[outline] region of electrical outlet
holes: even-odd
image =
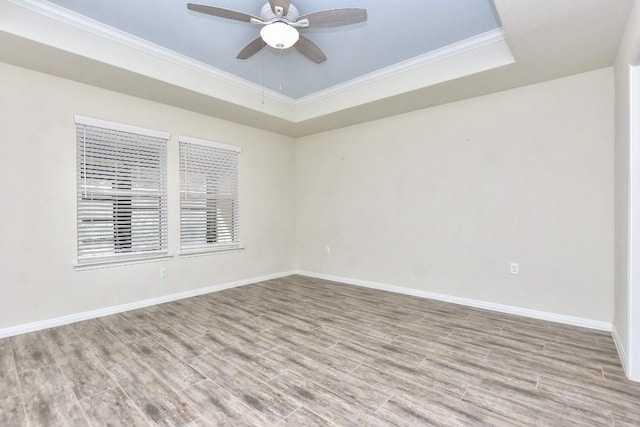
[[[510,266],[510,274],[514,275],[518,275],[519,273],[519,267],[518,263],[511,263]]]
[[[162,279],[166,279],[168,276],[168,269],[166,268],[161,268],[160,271],[160,278]]]
[[[329,253],[330,255],[331,249],[329,245],[326,245],[325,248],[325,252],[328,256]]]

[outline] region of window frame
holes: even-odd
[[[182,135],[178,135],[179,153],[179,192],[180,204],[179,208],[180,216],[180,232],[179,255],[188,257],[193,256],[211,255],[237,252],[244,249],[241,243],[240,220],[240,154],[242,151],[242,147]],[[234,200],[233,207],[234,211],[231,215],[234,222],[234,241],[210,244],[205,244],[198,246],[184,246],[183,237],[183,203],[185,195],[183,188],[185,177],[189,170],[183,172],[183,147],[188,145],[197,145],[205,147],[237,153],[237,165],[235,171],[235,195],[230,196]],[[205,211],[205,215],[209,218],[209,212]],[[204,229],[209,229],[206,225]]]
[[[170,259],[169,246],[168,167],[168,146],[170,138],[170,133],[82,116],[76,115],[74,119],[76,136],[76,259],[75,270],[81,270],[106,267],[116,265],[121,265],[141,263]],[[164,144],[158,151],[158,218],[158,234],[159,250],[125,250],[119,253],[115,250],[116,246],[124,244],[122,239],[118,239],[116,230],[114,230],[113,242],[114,248],[113,252],[107,252],[90,255],[81,255],[81,227],[82,221],[88,221],[92,219],[83,217],[80,212],[82,205],[82,191],[86,191],[87,187],[82,187],[82,170],[86,171],[87,160],[80,158],[85,154],[80,152],[86,141],[79,139],[78,132],[80,126],[104,129],[108,132],[133,134],[143,138],[154,138],[163,140]],[[114,202],[114,216],[116,211],[115,203],[117,188],[113,188],[113,194],[107,194],[106,201],[111,197]],[[132,230],[133,210],[129,221],[123,220],[124,225],[128,223]],[[133,240],[134,234],[130,230],[128,239]],[[141,143],[141,149],[146,148]],[[128,248],[133,249],[133,245]],[[149,212],[148,207],[145,211]]]

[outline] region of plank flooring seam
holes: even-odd
[[[202,427],[217,425],[250,426],[396,426],[419,425],[460,426],[477,425],[502,426],[553,425],[623,426],[640,425],[640,384],[626,380],[612,336],[603,332],[389,292],[294,275],[17,336],[0,339],[0,361],[8,372],[0,372],[0,383],[9,386],[0,400],[0,426],[31,427],[67,425],[168,425]]]

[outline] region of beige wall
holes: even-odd
[[[613,72],[608,69],[428,109],[297,140],[38,73],[0,64],[0,101],[2,153],[0,157],[0,191],[6,203],[0,218],[0,266],[4,274],[0,284],[0,328],[286,271],[295,268],[604,321],[613,319]],[[241,146],[242,243],[247,248],[239,253],[188,258],[175,257],[170,261],[75,272],[75,141],[74,114],[169,131],[170,252],[178,253],[178,194],[177,133]],[[520,276],[507,274],[511,261],[520,263]],[[159,268],[168,267],[169,279],[160,279]]]
[[[614,304],[615,309],[614,326],[623,348],[623,356],[627,363],[631,362],[631,330],[632,314],[629,309],[632,296],[631,289],[632,283],[640,283],[637,277],[640,273],[629,267],[635,264],[631,263],[632,255],[629,250],[630,242],[631,219],[629,215],[629,191],[634,190],[636,203],[640,202],[640,186],[629,189],[630,175],[630,156],[632,144],[630,130],[630,120],[631,116],[630,105],[630,75],[629,70],[630,64],[638,58],[640,43],[640,2],[636,2],[630,16],[629,20],[617,57],[615,66],[616,122],[615,165],[616,172],[615,193],[615,281]],[[640,348],[638,348],[635,363],[634,379],[640,380]],[[634,172],[633,182],[637,183],[640,178],[640,171],[635,167]],[[640,297],[635,303],[636,310],[640,311]],[[634,217],[640,214],[640,205],[637,205]],[[630,272],[636,277],[634,282],[629,282]],[[637,153],[640,147],[634,144],[633,151]],[[639,319],[635,327],[640,329]],[[640,293],[640,289],[636,289],[636,293]]]
[[[613,279],[614,105],[612,68],[605,69],[446,105],[299,139],[296,145],[296,172],[297,266],[302,270],[405,287],[601,321],[613,321]],[[509,275],[509,262],[520,264],[520,276]],[[324,252],[326,244],[331,246],[330,255]]]
[[[289,270],[294,267],[294,152],[292,139],[171,107],[6,65],[0,63],[0,140],[2,152],[0,156],[0,191],[3,201],[0,217],[0,328],[116,305]],[[179,203],[177,133],[241,146],[241,239],[245,250],[238,253],[185,258],[175,257],[169,261],[75,272],[73,265],[76,260],[75,139],[74,114],[172,132],[169,148],[169,177],[170,251],[177,254],[179,238]],[[160,267],[168,267],[168,279],[160,280]]]

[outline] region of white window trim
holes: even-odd
[[[212,247],[194,248],[182,249],[180,244],[180,248],[177,255],[181,258],[197,257],[201,256],[227,254],[240,252],[245,249],[240,241],[232,244],[227,243]],[[240,153],[242,149],[241,147],[203,139],[182,135],[178,135],[178,142],[194,144],[223,149]],[[239,171],[238,172],[238,188],[241,187]],[[179,195],[181,183],[179,179],[178,183]]]
[[[177,255],[181,258],[186,258],[203,256],[212,255],[216,255],[233,253],[242,252],[245,248],[241,246],[232,246],[226,245],[217,249],[208,248],[204,249],[185,249],[180,251]]]
[[[75,115],[73,121],[77,124],[85,125],[103,128],[147,136],[152,137],[165,139],[169,140],[171,135],[167,132],[161,131],[118,123],[83,116]]]
[[[205,146],[218,148],[237,152],[241,152],[242,148],[237,146],[225,144],[217,142],[200,139],[181,135],[178,136],[178,141],[193,144],[203,145]]]
[[[80,259],[73,266],[76,271],[80,271],[127,265],[146,263],[152,262],[165,261],[173,258],[173,255],[168,252],[160,253],[155,252],[146,254],[142,253],[132,256],[124,256],[118,255],[96,258],[90,258],[88,257]]]
[[[74,270],[79,271],[95,269],[153,262],[170,260],[173,256],[167,248],[166,250],[147,252],[139,252],[131,254],[118,254],[98,256],[84,256],[76,257],[77,262],[73,264]],[[167,132],[97,119],[79,115],[74,115],[74,123],[77,125],[84,125],[131,133],[157,138],[166,139],[168,144],[171,139],[171,134]],[[167,199],[169,198],[168,189],[167,187]],[[169,222],[166,227],[170,227]]]

